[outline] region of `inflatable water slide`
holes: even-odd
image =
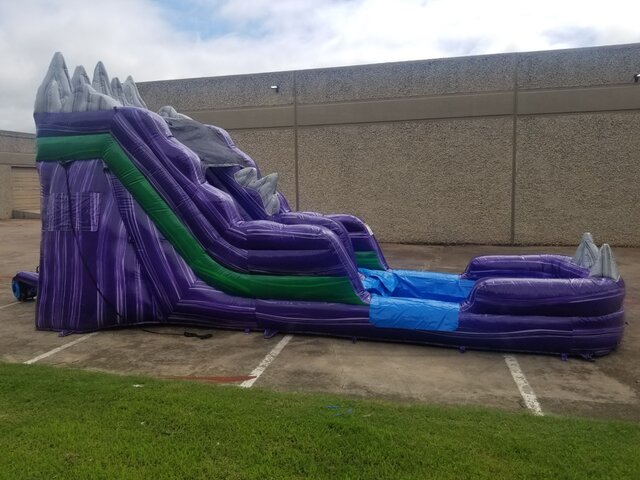
[[[199,123],[168,106],[155,113],[148,110],[131,77],[122,83],[116,78],[110,80],[102,63],[98,62],[91,80],[81,65],[70,77],[63,56],[57,52],[37,93],[34,116],[37,128],[37,164],[41,185],[42,237],[38,272],[19,272],[13,280],[14,295],[21,300],[36,299],[36,328],[64,334],[146,324],[178,324],[235,329],[263,330],[267,336],[283,332],[429,344],[453,347],[590,356],[608,354],[620,343],[624,327],[624,284],[607,243],[598,248],[589,234],[584,235],[574,257],[557,255],[487,256],[473,258],[462,275],[390,269],[370,228],[355,216],[291,211],[285,197],[277,189],[277,174],[262,175],[255,161],[239,149],[224,129]]]

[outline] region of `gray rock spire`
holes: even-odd
[[[123,89],[124,95],[126,102],[125,106],[132,106],[147,109],[147,107],[140,95],[136,85],[132,77],[128,76],[123,84]]]
[[[601,246],[598,257],[590,271],[590,277],[607,277],[617,281],[620,277],[616,262],[611,249],[609,245],[605,243]]]
[[[34,112],[59,112],[63,104],[72,94],[72,89],[68,71],[63,55],[57,51],[53,56],[44,79],[38,89],[34,106]]]
[[[579,245],[572,259],[576,264],[586,268],[591,268],[596,261],[599,253],[598,248],[594,242],[592,235],[586,231],[583,235]]]

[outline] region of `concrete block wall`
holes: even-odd
[[[246,75],[140,83],[142,96],[153,111],[168,103],[196,119],[228,128],[238,145],[258,161],[264,173],[279,171],[283,190],[294,208],[324,212],[351,212],[365,218],[382,241],[426,243],[575,244],[582,231],[591,231],[597,240],[619,245],[640,245],[640,86],[632,81],[640,69],[640,44],[614,46],[554,51],[493,55]]]
[[[35,164],[35,135],[26,133],[0,130],[0,219],[11,219],[14,209],[26,210],[39,209],[39,186]]]

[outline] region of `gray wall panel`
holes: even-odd
[[[547,91],[549,90],[538,90],[522,91],[518,93],[518,114],[532,114],[586,112],[621,110],[631,110],[640,109],[640,88],[635,84],[616,86],[566,89]]]
[[[11,218],[13,206],[13,201],[11,179],[11,174],[12,168],[8,165],[4,165],[0,164],[0,220]]]
[[[627,84],[633,81],[633,75],[640,72],[639,44],[630,44],[605,47],[584,48],[576,49],[524,53],[518,55],[518,89],[552,88],[581,87],[596,85],[606,85]]]
[[[337,68],[307,70],[296,72],[297,80],[298,102],[303,104],[407,97],[461,93],[497,91],[512,89],[514,82],[515,55],[511,54],[480,56],[380,64]]]
[[[172,105],[179,111],[191,111],[232,108],[251,106],[269,106],[284,105],[293,103],[293,72],[277,72],[249,75],[242,75],[147,82],[137,84],[141,95],[151,110],[156,111],[164,105]],[[276,84],[280,88],[277,93],[269,87]]]
[[[462,95],[448,95],[414,98],[330,104],[302,105],[298,106],[297,119],[298,125],[312,125],[395,121],[421,119],[489,116],[510,114],[513,110],[513,94],[508,92]]]
[[[203,123],[222,126],[226,129],[267,128],[290,126],[294,126],[294,110],[293,106],[277,106],[272,107],[233,109],[194,111],[180,111],[188,116]]]
[[[508,243],[510,238],[511,158],[512,153],[511,132],[512,122],[510,118],[483,118],[476,119],[447,120],[299,128],[298,136],[301,209],[331,213],[351,212],[364,218],[371,226],[380,240],[392,242],[423,242]]]
[[[7,219],[11,217],[14,208],[20,208],[21,204],[16,197],[27,196],[37,199],[39,204],[39,185],[31,185],[27,188],[21,188],[19,175],[15,175],[16,169],[11,166],[30,167],[21,169],[37,176],[35,168],[35,135],[26,133],[0,130],[0,219]]]
[[[35,135],[26,133],[0,130],[0,152],[11,153],[33,154],[35,151]]]
[[[597,241],[623,245],[638,245],[640,241],[640,136],[637,129],[640,124],[640,112],[537,116],[525,117],[518,121],[517,150],[517,171],[515,225],[515,240],[519,243],[575,243],[583,231],[591,231]]]

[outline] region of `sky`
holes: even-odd
[[[71,73],[77,64],[83,64],[91,76],[96,61],[102,60],[111,76],[133,76],[136,81],[199,77],[498,53],[532,51],[640,42],[640,2],[632,0],[334,0],[0,0],[0,129],[33,132],[32,110],[35,94],[54,52],[62,51]]]

